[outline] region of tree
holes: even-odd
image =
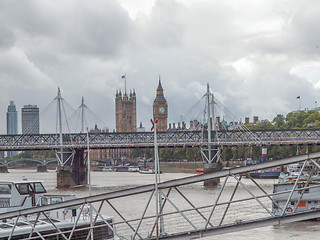
[[[276,125],[275,126],[279,129],[280,129],[284,128],[286,123],[286,119],[282,114],[278,114],[273,120],[272,123]]]

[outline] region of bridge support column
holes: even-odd
[[[62,166],[58,166],[57,173],[57,188],[67,188],[80,185],[86,185],[87,183],[87,166],[85,165],[84,158],[84,150],[82,149],[77,149],[76,148],[74,157],[72,162],[67,165]]]
[[[37,172],[47,172],[47,166],[45,165],[38,165],[37,168]]]
[[[209,173],[216,172],[221,170],[221,167],[219,163],[206,163],[208,164],[204,164],[204,173]],[[204,187],[207,188],[213,188],[217,187],[220,182],[220,180],[218,177],[217,179],[205,180],[204,183]]]
[[[1,167],[0,165],[0,173],[8,173],[8,169],[7,166],[2,165]]]
[[[219,171],[222,169],[222,165],[220,162],[220,150],[218,146],[215,146],[211,148],[210,149],[208,145],[208,150],[206,158],[208,160],[207,163],[204,164],[204,173],[210,173]],[[207,188],[215,188],[220,183],[220,179],[219,178],[217,179],[213,179],[204,181],[204,187]],[[209,152],[210,150],[210,154]]]

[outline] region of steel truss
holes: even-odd
[[[274,193],[272,188],[264,186],[250,177],[249,172],[258,170],[302,162],[304,167],[308,162],[314,171],[320,168],[318,161],[320,153],[314,153],[309,155],[296,156],[290,158],[216,172],[163,182],[158,184],[158,193],[162,198],[162,203],[157,215],[155,210],[155,185],[153,184],[97,195],[85,197],[60,203],[12,212],[0,214],[0,220],[12,221],[12,237],[19,228],[19,222],[23,221],[30,226],[31,232],[28,239],[39,238],[44,239],[48,237],[41,234],[38,229],[38,225],[45,220],[52,225],[53,232],[49,236],[56,235],[64,239],[71,239],[77,230],[79,219],[86,208],[90,208],[94,215],[93,228],[109,227],[113,233],[116,239],[155,239],[156,223],[156,215],[162,218],[164,226],[160,231],[160,239],[188,239],[248,229],[277,224],[297,221],[320,217],[320,209],[311,209],[307,212],[297,213],[295,208],[292,212],[285,211],[294,194],[300,194],[299,203],[306,191],[313,188],[320,188],[320,184],[309,185],[310,178],[301,183],[300,178],[303,167],[297,180],[291,189]],[[74,220],[72,229],[66,231],[58,227],[49,216],[50,212],[61,209],[73,208],[78,206],[78,215]],[[220,188],[204,191],[202,185],[196,183],[221,177],[222,181]],[[281,207],[273,198],[278,195],[287,196],[286,206]],[[276,206],[282,210],[281,215],[277,217],[272,210],[272,205]],[[113,216],[113,223],[109,222],[107,216]],[[100,225],[94,225],[98,220],[104,223]],[[197,194],[197,189],[202,191]],[[87,229],[91,229],[89,225]]]
[[[253,146],[257,145],[266,146],[297,145],[320,145],[320,129],[296,129],[294,130],[254,130],[249,132],[237,131],[212,131],[211,136],[212,140],[210,144],[214,146],[226,147],[235,146]],[[120,148],[153,147],[154,137],[152,132],[115,133],[89,133],[90,149],[101,148]],[[0,151],[26,150],[41,149],[61,149],[60,136],[57,134],[39,134],[37,135],[0,135]],[[158,143],[159,147],[191,147],[208,146],[208,137],[201,131],[177,131],[157,132]],[[86,148],[87,138],[85,133],[74,133],[70,134],[63,134],[63,147],[72,149],[77,148]]]

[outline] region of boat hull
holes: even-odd
[[[64,239],[62,235],[57,235],[57,232],[53,225],[48,223],[46,224],[42,222],[42,224],[36,226],[36,230],[43,236],[44,236],[46,240],[51,240]],[[94,239],[102,240],[107,239],[113,239],[113,231],[102,221],[100,221],[95,224],[95,227],[93,233]],[[71,239],[77,239],[83,240],[87,239],[87,236],[89,232],[90,225],[89,221],[85,223],[80,223],[75,229]],[[20,239],[28,239],[31,231],[30,227],[26,225],[26,226],[16,228],[11,239],[17,240]],[[73,222],[64,221],[56,222],[58,220],[51,219],[60,230],[60,231],[64,233],[67,238],[69,237],[71,232],[73,228]],[[0,234],[0,240],[4,240],[8,238],[11,233],[12,229],[7,228],[6,230],[4,227]],[[39,235],[34,232],[31,239],[40,239]],[[109,223],[112,224],[112,220],[108,220]]]
[[[280,172],[270,171],[271,172],[267,171],[268,172],[252,172],[248,174],[253,178],[258,179],[278,179],[280,175]]]

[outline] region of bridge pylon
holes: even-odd
[[[3,165],[0,165],[0,173],[8,173],[8,168],[7,161],[5,158],[4,161]]]
[[[207,84],[207,92],[203,95],[206,100],[206,106],[204,112],[204,118],[207,118],[207,122],[203,127],[203,135],[205,139],[207,137],[208,145],[201,149],[201,154],[202,158],[205,163],[204,168],[204,172],[207,173],[219,171],[221,170],[220,164],[220,157],[221,151],[220,146],[216,145],[212,145],[213,140],[216,138],[216,130],[214,108],[215,101],[214,100],[214,94],[210,92],[209,84]],[[220,181],[219,178],[215,179],[204,181],[204,187],[216,187]],[[205,133],[204,129],[207,129],[207,134]]]
[[[68,188],[73,186],[82,185],[87,185],[87,167],[84,161],[84,149],[80,148],[73,149],[65,148],[64,145],[66,142],[67,144],[71,142],[70,135],[66,134],[63,134],[62,124],[62,120],[63,98],[62,99],[60,88],[58,88],[58,94],[55,99],[57,100],[57,125],[59,130],[59,134],[60,146],[59,150],[56,150],[56,156],[58,161],[57,176],[57,188]],[[82,98],[82,105],[84,108],[84,99]]]

